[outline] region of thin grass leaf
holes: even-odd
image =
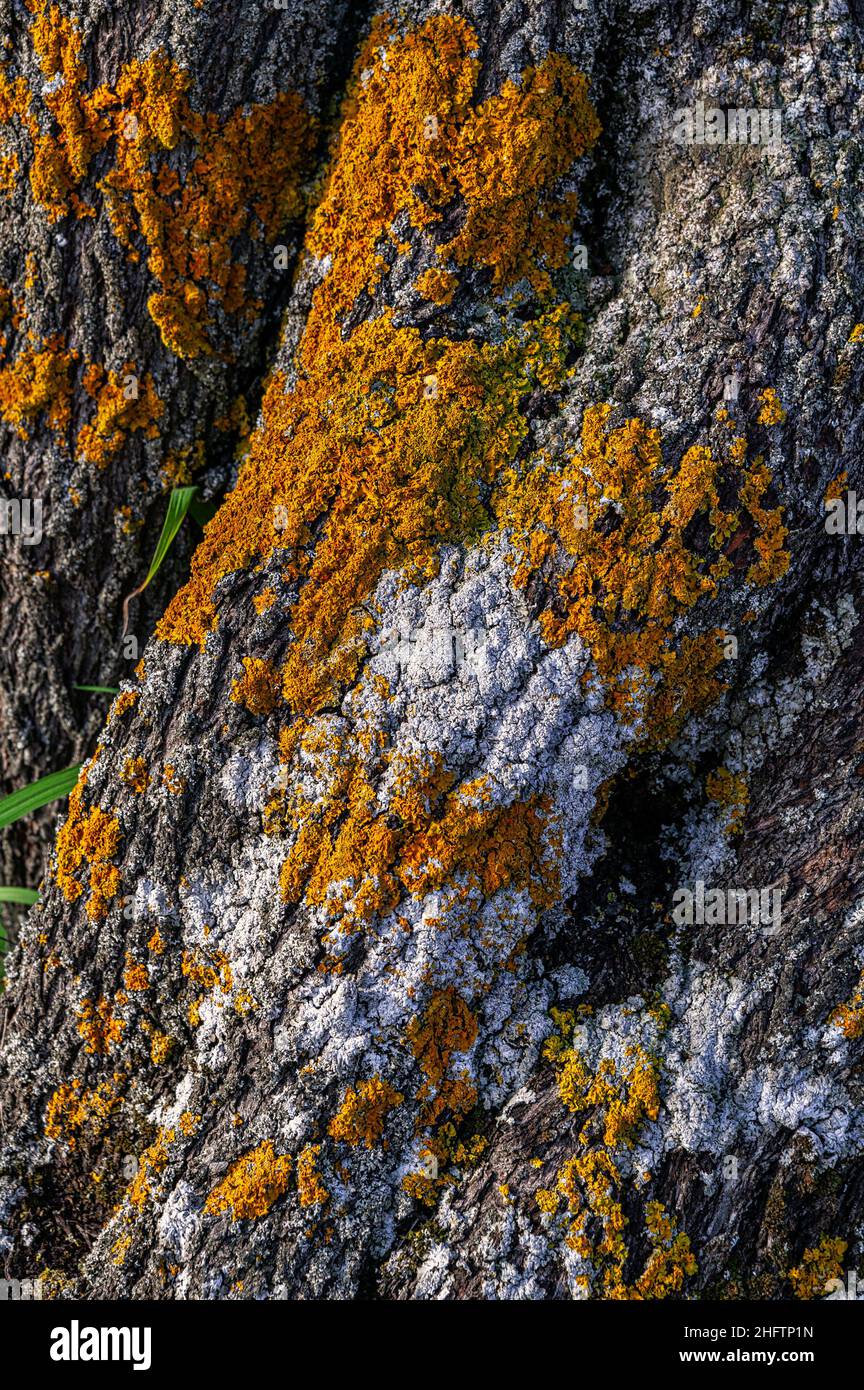
[[[123,636],[128,628],[128,606],[132,598],[136,597],[146,588],[158,571],[185,517],[198,490],[196,485],[174,489],[170,496],[166,516],[156,549],[146,577],[142,584],[125,598],[123,606]]]
[[[43,777],[23,788],[18,789],[0,801],[0,829],[20,819],[47,804],[68,795],[76,785],[81,769],[80,764]]]
[[[171,494],[163,527],[143,588],[150,582],[158,571],[177,533],[198,490],[196,486],[174,488]]]
[[[38,890],[11,886],[0,886],[0,903],[5,902],[27,906],[31,906],[37,902],[39,898]]]
[[[116,695],[120,693],[120,689],[116,687],[112,687],[96,685],[75,684],[73,688],[80,691],[112,695]]]

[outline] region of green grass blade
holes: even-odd
[[[21,905],[31,906],[37,902],[39,898],[38,890],[11,886],[0,886],[0,903],[5,902]]]
[[[116,695],[120,693],[120,688],[97,685],[91,685],[75,684],[73,688],[80,691],[112,695]]]
[[[174,489],[170,495],[168,508],[162,530],[143,588],[150,582],[158,571],[177,533],[198,490],[196,486],[189,486]]]
[[[131,599],[139,595],[148,585],[158,571],[199,489],[193,485],[174,489],[170,495],[168,508],[160,537],[145,580],[123,600],[123,635],[125,636],[128,626],[128,610]]]
[[[7,826],[47,804],[68,795],[76,784],[82,765],[75,766],[50,774],[12,793],[0,801],[0,828]]]

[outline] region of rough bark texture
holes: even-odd
[[[862,925],[861,538],[827,531],[825,497],[859,487],[861,442],[861,15],[843,4],[741,5],[409,5],[383,21],[288,6],[289,41],[261,11],[217,29],[244,54],[286,41],[275,75],[309,97],[313,80],[343,84],[338,54],[358,50],[326,154],[260,415],[241,471],[101,735],[10,968],[2,1065],[2,1251],[16,1278],[42,1272],[85,1297],[820,1297],[860,1259],[864,1202]],[[243,77],[213,39],[210,3],[118,35],[90,16],[102,63],[165,47],[210,94]],[[676,111],[705,107],[780,110],[783,136],[753,145],[676,141]],[[154,340],[153,374],[184,427],[206,430],[226,385],[176,366]],[[70,316],[105,282],[80,245],[73,284],[56,292]],[[765,920],[733,920],[726,889],[765,893]],[[116,498],[94,488],[81,526],[90,547]],[[724,892],[724,920],[682,907],[699,886]],[[159,465],[144,445],[121,453],[127,480]],[[106,559],[115,614],[127,563],[120,545]],[[262,371],[265,327],[234,344]]]
[[[6,655],[0,671],[0,795],[81,759],[92,747],[104,714],[104,699],[74,691],[75,684],[112,684],[130,675],[188,557],[185,534],[150,589],[132,605],[128,640],[122,640],[122,600],[145,578],[173,483],[196,481],[204,498],[221,492],[233,478],[249,412],[253,419],[287,293],[320,119],[341,72],[347,6],[297,3],[288,12],[267,5],[99,3],[64,6],[3,0],[0,11],[4,48],[2,151],[6,195],[0,203],[0,331],[0,447],[4,462],[1,500],[41,502],[43,538],[33,545],[12,534],[1,536],[0,638]],[[47,814],[9,832],[0,857],[3,882],[38,882],[54,817]],[[162,52],[175,64],[168,80],[135,69]],[[272,110],[285,121],[285,134],[254,140]],[[283,186],[263,217],[258,200],[274,195],[274,169]],[[171,313],[188,304],[188,319],[173,333]],[[168,318],[150,302],[167,287]],[[240,112],[248,118],[249,144],[238,134]],[[131,227],[125,242],[117,233],[123,211]],[[23,100],[11,95],[17,81],[26,88]],[[247,276],[235,293],[237,267]],[[166,180],[176,170],[177,191]]]

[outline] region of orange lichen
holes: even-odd
[[[112,1004],[107,998],[99,997],[95,1003],[88,998],[83,1000],[79,1008],[77,1018],[77,1031],[85,1041],[85,1052],[93,1054],[108,1055],[115,1044],[119,1042],[126,1028],[125,1021],[114,1016]]]
[[[56,4],[49,8],[44,0],[26,0],[35,17],[29,33],[45,78],[62,79],[51,92],[42,91],[44,103],[56,123],[57,133],[38,133],[31,128],[34,148],[30,176],[31,189],[36,200],[47,209],[49,221],[54,221],[71,209],[80,217],[90,211],[73,190],[87,174],[93,158],[105,145],[110,134],[96,103],[91,103],[80,85],[88,73],[80,58],[82,35],[75,22],[62,15]]]
[[[271,663],[263,659],[243,657],[244,674],[233,683],[229,698],[234,702],[242,704],[252,715],[265,715],[271,713],[281,701],[281,674]]]
[[[253,604],[257,613],[261,614],[269,610],[276,601],[276,594],[272,586],[267,586],[261,593],[253,597]]]
[[[355,1146],[363,1142],[368,1149],[374,1147],[382,1137],[387,1114],[403,1102],[404,1096],[378,1075],[368,1080],[359,1082],[357,1088],[348,1087],[339,1111],[329,1124],[328,1131],[331,1137]]]
[[[302,210],[302,183],[314,145],[314,125],[296,93],[281,93],[266,104],[239,107],[225,118],[197,112],[190,103],[191,76],[161,49],[123,65],[113,86],[86,89],[87,68],[82,59],[83,36],[76,23],[44,0],[26,0],[34,17],[29,36],[44,76],[51,81],[37,94],[50,120],[40,123],[33,111],[36,97],[23,77],[9,79],[5,65],[0,66],[0,125],[17,121],[34,147],[29,169],[31,192],[52,222],[65,215],[96,216],[100,196],[114,232],[134,262],[145,247],[148,267],[159,287],[147,305],[168,346],[184,358],[213,352],[212,332],[218,327],[210,306],[222,313],[253,317],[261,306],[245,296],[246,267],[235,259],[238,236],[270,240]],[[185,141],[195,150],[184,184],[164,157]],[[96,204],[84,200],[79,190],[90,177],[97,154],[108,166],[90,192]],[[14,178],[17,164],[5,157],[3,183]]]
[[[332,791],[322,806],[310,807],[300,789],[289,791],[281,814],[296,831],[296,839],[281,871],[280,884],[285,900],[323,906],[344,932],[364,926],[377,916],[393,910],[406,892],[418,899],[459,879],[463,898],[473,889],[488,895],[507,887],[525,888],[538,908],[556,901],[559,879],[550,827],[548,799],[539,797],[505,807],[483,803],[492,799],[481,782],[469,782],[457,788],[437,757],[402,765],[388,806],[378,806],[375,787],[356,755],[350,752],[335,773]]]
[[[433,226],[457,193],[468,209],[462,230],[443,252],[493,268],[496,288],[524,275],[549,292],[548,269],[560,263],[564,234],[573,218],[572,200],[555,201],[553,185],[594,140],[599,130],[581,76],[556,56],[475,108],[470,104],[479,66],[470,53],[477,39],[465,21],[440,15],[387,47],[386,65],[377,51],[387,22],[377,23],[361,58],[343,116],[335,159],[307,241],[311,253],[331,259],[331,270],[316,290],[298,355],[298,382],[287,396],[281,373],[271,379],[246,466],[195,556],[191,581],[171,605],[158,631],[165,640],[203,642],[216,619],[211,595],[220,578],[281,546],[290,551],[297,576],[307,580],[290,619],[295,639],[285,671],[284,697],[305,713],[332,701],[334,689],[354,677],[363,648],[357,608],[386,568],[401,567],[418,576],[434,574],[440,544],[479,532],[486,520],[478,489],[513,458],[528,429],[519,406],[535,387],[550,389],[562,379],[576,324],[567,304],[547,305],[502,344],[426,339],[412,328],[395,329],[388,309],[343,336],[343,320],[361,293],[375,291],[387,266],[379,251],[397,214],[405,213],[417,228]],[[422,139],[425,115],[439,112],[436,138]]]
[[[72,397],[71,368],[78,354],[64,350],[63,339],[59,335],[46,339],[41,349],[26,347],[9,366],[0,366],[0,416],[15,428],[20,438],[26,438],[30,427],[39,415],[44,415],[47,422],[55,432],[62,433],[69,423]]]
[[[135,962],[131,954],[127,953],[126,958],[126,965],[123,978],[125,989],[130,992],[143,992],[150,988],[149,970],[145,962]]]
[[[170,795],[180,795],[185,791],[187,783],[185,778],[181,775],[177,773],[175,767],[171,764],[165,764],[163,771],[162,780],[163,784]]]
[[[330,252],[341,262],[343,274],[329,277],[328,295],[335,313],[349,309],[362,289],[373,290],[382,270],[376,247],[401,210],[415,227],[434,227],[443,209],[458,195],[465,205],[466,219],[455,239],[439,248],[439,254],[459,262],[491,266],[497,287],[526,275],[546,282],[540,262],[563,264],[563,243],[572,221],[572,201],[555,197],[555,183],[596,140],[601,128],[587,96],[587,80],[560,55],[551,55],[538,67],[525,70],[518,85],[508,81],[499,94],[474,106],[472,100],[480,68],[477,37],[466,20],[444,15],[433,17],[414,31],[394,41],[386,16],[375,21],[355,69],[363,78],[355,81],[344,110],[335,162],[313,227],[312,250],[319,254]]]
[[[97,807],[93,807],[85,814],[82,803],[89,768],[84,770],[70,796],[68,818],[57,835],[55,879],[67,902],[76,901],[85,891],[85,883],[79,875],[89,867],[87,883],[89,894],[85,910],[92,921],[102,920],[107,914],[109,902],[117,894],[120,884],[120,871],[109,862],[118,852],[121,836],[119,821]]]
[[[433,267],[422,273],[416,283],[416,288],[422,296],[437,304],[446,306],[451,304],[458,284],[458,277],[438,267]]]
[[[788,1276],[795,1297],[802,1300],[811,1300],[825,1297],[829,1291],[830,1281],[841,1278],[843,1271],[843,1259],[849,1244],[841,1238],[823,1236],[815,1247],[805,1249],[800,1264],[789,1270]]]
[[[113,1114],[123,1102],[111,1082],[103,1081],[94,1089],[85,1088],[80,1080],[74,1079],[69,1083],[64,1083],[52,1093],[46,1112],[45,1133],[47,1137],[65,1142],[70,1150],[75,1148],[81,1135],[86,1135],[94,1140],[101,1138]]]
[[[164,415],[164,406],[156,392],[152,377],[148,374],[139,380],[135,373],[134,364],[128,361],[119,373],[110,372],[102,383],[102,372],[98,368],[84,379],[85,388],[96,401],[96,414],[92,422],[83,425],[78,435],[77,452],[84,461],[101,469],[120,453],[127,435],[135,431],[142,431],[148,439],[158,437],[157,421]]]
[[[325,1205],[330,1195],[322,1180],[317,1167],[317,1160],[322,1148],[322,1144],[307,1144],[297,1157],[297,1167],[296,1178],[299,1204],[304,1207]]]
[[[168,348],[185,359],[214,352],[211,331],[216,325],[208,306],[208,298],[228,314],[253,314],[257,306],[245,300],[246,267],[234,260],[233,245],[240,234],[271,240],[302,209],[301,182],[313,145],[312,123],[296,93],[282,93],[265,105],[238,108],[222,122],[214,115],[199,116],[188,103],[189,76],[162,52],[123,68],[113,93],[101,88],[97,96],[111,114],[116,137],[116,165],[100,182],[115,234],[137,260],[136,235],[147,248],[147,266],[161,287],[148,300],[148,309]],[[184,184],[166,164],[153,173],[153,155],[174,148],[182,136],[192,139],[198,150]]]
[[[150,777],[146,761],[143,757],[128,757],[125,761],[121,774],[121,778],[136,794],[145,794],[150,782]]]
[[[763,508],[762,500],[772,480],[770,471],[761,456],[756,458],[751,469],[745,473],[740,496],[758,529],[753,545],[759,557],[750,567],[746,576],[747,582],[762,587],[777,581],[785,574],[789,566],[789,555],[784,546],[788,530],[782,525],[781,508]]]
[[[417,1098],[423,1102],[419,1122],[425,1126],[433,1126],[448,1109],[456,1121],[467,1115],[476,1103],[476,1089],[464,1069],[454,1077],[448,1076],[453,1052],[466,1052],[472,1047],[477,1035],[477,1022],[475,1016],[463,998],[452,988],[435,993],[422,1016],[411,1021],[406,1032],[415,1057],[426,1079],[421,1086]]]
[[[841,1030],[848,1040],[854,1041],[864,1036],[864,970],[860,980],[850,999],[837,1007],[829,1017],[829,1022]]]
[[[121,692],[115,699],[111,708],[110,717],[112,719],[120,717],[129,710],[134,707],[140,697],[140,691],[136,690],[126,690]]]
[[[545,641],[557,646],[576,631],[589,648],[610,704],[628,717],[641,712],[647,734],[659,743],[674,735],[687,715],[705,708],[724,688],[714,674],[723,659],[719,630],[678,636],[678,619],[699,602],[715,597],[732,568],[729,555],[738,542],[728,543],[740,520],[733,488],[759,531],[752,543],[758,557],[746,575],[749,582],[762,585],[780,577],[788,564],[779,509],[765,509],[761,503],[771,477],[761,458],[745,469],[746,440],[735,439],[723,464],[704,445],[690,448],[675,469],[665,462],[658,431],[635,419],[609,430],[610,406],[597,404],[584,412],[580,451],[556,467],[542,462],[520,476],[513,470],[494,501],[500,524],[509,531],[515,582],[524,588],[542,567],[554,596],[539,618]],[[688,527],[702,513],[712,526],[706,549],[701,552],[688,544]]]
[[[231,1211],[232,1221],[257,1219],[266,1214],[287,1189],[291,1170],[291,1157],[286,1154],[276,1156],[272,1141],[263,1142],[232,1164],[225,1177],[208,1195],[204,1207],[205,1213],[216,1214],[225,1211]]]
[[[528,429],[519,407],[535,383],[560,379],[572,325],[565,310],[557,310],[500,347],[472,342],[425,341],[415,329],[393,330],[390,313],[360,326],[346,342],[337,331],[320,366],[312,364],[290,395],[284,394],[284,377],[274,375],[263,402],[264,427],[252,438],[249,456],[236,487],[208,527],[193,560],[191,581],[171,602],[157,632],[165,640],[203,643],[215,622],[212,591],[220,578],[280,546],[292,552],[292,563],[307,581],[289,617],[295,640],[284,674],[283,694],[294,709],[307,714],[333,702],[334,692],[354,678],[366,649],[358,608],[386,568],[405,568],[418,577],[436,572],[438,548],[447,540],[478,532],[486,518],[479,499],[479,480],[492,478],[513,455]],[[308,549],[313,526],[328,516],[316,549]],[[333,467],[334,447],[339,451],[339,466]]]
[[[158,956],[163,954],[165,950],[165,943],[158,925],[155,926],[152,934],[147,943],[147,948],[154,954]]]
[[[758,423],[762,425],[771,425],[784,422],[786,418],[786,413],[781,404],[774,388],[767,388],[759,393],[759,399],[762,403],[757,417]]]

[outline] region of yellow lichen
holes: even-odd
[[[243,657],[244,674],[234,682],[229,696],[233,702],[243,704],[252,715],[266,715],[276,708],[281,698],[281,673],[266,660],[255,658]]]
[[[156,1065],[161,1065],[166,1061],[173,1048],[175,1040],[169,1035],[154,1029],[151,1035],[151,1042],[150,1051],[151,1061]]]
[[[112,1004],[107,998],[99,997],[95,1003],[89,998],[84,999],[79,1008],[77,1018],[77,1031],[85,1041],[85,1051],[92,1054],[107,1055],[121,1038],[127,1026],[123,1020],[114,1016]]]
[[[743,502],[758,531],[752,543],[757,556],[746,575],[749,582],[762,585],[780,577],[788,564],[779,509],[765,509],[762,501],[772,478],[760,457],[746,469],[746,440],[735,439],[722,463],[703,445],[691,447],[675,469],[664,460],[659,433],[636,418],[609,430],[610,406],[598,404],[584,412],[580,450],[561,466],[541,463],[521,475],[511,470],[494,503],[502,526],[509,531],[515,582],[524,588],[542,567],[554,596],[539,617],[545,641],[558,646],[576,631],[589,648],[610,704],[627,717],[640,712],[647,736],[662,743],[677,732],[685,718],[715,700],[723,687],[714,674],[724,657],[718,628],[679,637],[679,619],[696,604],[715,597],[732,568],[729,557],[741,539],[729,540],[741,521],[735,502]],[[702,553],[688,544],[688,527],[703,512],[713,529]],[[723,505],[722,496],[737,485],[738,497]]]
[[[837,1007],[829,1017],[829,1022],[841,1030],[845,1037],[850,1041],[854,1041],[864,1036],[864,970],[857,986],[850,999]]]
[[[348,1087],[339,1111],[329,1124],[328,1131],[331,1137],[354,1146],[363,1142],[368,1149],[374,1147],[382,1137],[387,1114],[403,1102],[404,1096],[377,1075],[368,1080],[359,1082],[357,1088]]]
[[[101,469],[120,453],[127,435],[135,431],[142,431],[148,439],[158,437],[157,421],[164,415],[164,405],[156,393],[152,378],[149,374],[140,379],[135,374],[134,363],[127,362],[119,373],[109,372],[105,380],[99,367],[88,369],[84,381],[85,390],[96,400],[96,414],[92,421],[82,426],[77,439],[77,453],[84,461]]]
[[[168,1146],[175,1141],[175,1131],[161,1129],[158,1134],[156,1140],[141,1154],[137,1173],[126,1194],[131,1205],[141,1211],[153,1190],[151,1184],[167,1167],[169,1160]]]
[[[402,1189],[415,1201],[429,1208],[434,1208],[438,1202],[439,1187],[435,1180],[421,1172],[416,1172],[405,1175],[402,1180]]]
[[[90,920],[97,921],[106,917],[110,899],[116,896],[120,885],[120,872],[110,861],[118,852],[121,836],[119,821],[97,807],[92,807],[85,815],[82,799],[89,769],[85,769],[69,797],[69,817],[57,835],[55,879],[67,901],[74,902],[85,893],[85,884],[79,874],[89,868],[87,879],[89,894],[85,909]]]
[[[65,1142],[70,1150],[75,1148],[81,1135],[85,1135],[94,1140],[101,1138],[110,1120],[123,1101],[110,1081],[103,1081],[94,1089],[85,1088],[78,1078],[63,1084],[53,1092],[46,1111],[45,1132],[47,1137]]]
[[[317,1160],[322,1148],[321,1144],[309,1144],[298,1154],[296,1179],[299,1203],[303,1207],[324,1205],[329,1199],[330,1195],[322,1180],[317,1167]]]
[[[230,1210],[232,1221],[257,1219],[266,1214],[287,1189],[291,1170],[291,1157],[286,1154],[276,1156],[272,1141],[263,1142],[232,1164],[225,1177],[208,1195],[203,1209],[211,1215]]]
[[[697,1271],[688,1236],[677,1231],[659,1201],[646,1203],[644,1221],[651,1253],[641,1275],[629,1285],[623,1275],[630,1253],[623,1233],[629,1223],[623,1205],[625,1181],[620,1154],[633,1148],[646,1124],[658,1118],[660,1063],[639,1044],[630,1044],[626,1050],[631,1065],[619,1068],[612,1058],[602,1057],[592,1072],[578,1048],[570,1043],[576,1021],[573,1012],[554,1011],[558,1034],[548,1040],[543,1052],[555,1065],[561,1097],[569,1112],[586,1115],[579,1137],[580,1151],[562,1164],[554,1187],[537,1190],[534,1199],[545,1219],[560,1224],[566,1245],[585,1260],[590,1272],[579,1276],[586,1290],[608,1299],[656,1299],[680,1292],[685,1278]],[[648,1011],[658,1035],[668,1025],[668,1010],[657,1008]]]
[[[725,833],[731,836],[740,832],[749,800],[749,793],[746,780],[742,775],[734,774],[723,766],[708,774],[706,781],[706,791],[708,796],[726,810],[727,815]]]
[[[802,1300],[824,1298],[827,1294],[830,1281],[841,1277],[843,1270],[843,1258],[847,1249],[847,1242],[839,1237],[823,1236],[815,1247],[805,1249],[800,1264],[790,1270],[788,1276],[795,1297]]]
[[[126,758],[121,774],[121,778],[135,793],[144,794],[149,786],[150,778],[145,758],[139,756]]]
[[[759,393],[759,399],[762,403],[757,417],[759,425],[771,425],[784,422],[786,418],[786,413],[781,404],[774,388],[769,387]]]

